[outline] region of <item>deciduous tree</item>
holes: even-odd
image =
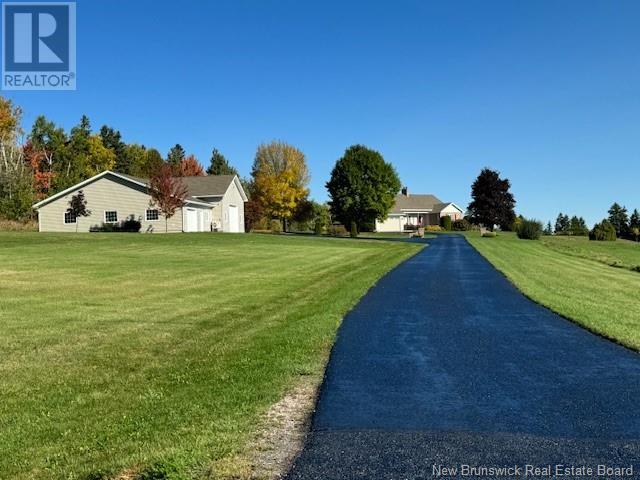
[[[179,167],[179,176],[204,176],[205,173],[203,168],[194,155],[189,155],[180,162]]]
[[[488,168],[484,168],[479,175],[473,184],[471,193],[472,201],[469,205],[468,210],[472,219],[473,223],[481,224],[492,230],[496,224],[504,230],[508,230],[513,223],[515,218],[514,208],[516,203],[513,195],[510,191],[510,184],[509,180],[500,178],[499,172],[492,170]]]
[[[286,231],[286,221],[290,219],[299,203],[307,197],[308,193],[307,185],[309,181],[309,176],[305,156],[299,149],[280,141],[275,141],[268,144],[260,145],[257,150],[252,170],[252,174],[255,188],[255,198],[263,207],[267,215],[281,219]]]
[[[392,164],[386,162],[380,153],[362,145],[354,145],[346,149],[345,153],[336,163],[331,173],[330,179],[326,185],[330,198],[329,204],[333,216],[349,228],[352,236],[357,234],[364,224],[371,223],[376,219],[383,221],[393,205],[395,196],[401,187],[399,178]]]
[[[150,179],[149,190],[153,205],[156,205],[165,218],[165,231],[168,231],[168,219],[174,215],[176,211],[184,206],[187,193],[187,187],[180,178],[173,175],[173,170],[170,165],[163,165],[157,174]]]
[[[78,230],[78,223],[77,219],[81,217],[87,217],[92,213],[87,207],[87,202],[84,195],[83,190],[79,190],[76,194],[72,196],[68,204],[68,212],[73,215],[76,220],[76,233]]]

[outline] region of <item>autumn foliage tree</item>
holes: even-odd
[[[266,214],[283,222],[283,227],[286,231],[288,221],[292,216],[300,202],[306,198],[309,192],[307,186],[309,182],[309,176],[304,153],[298,149],[282,141],[274,141],[267,144],[260,145],[257,150],[252,170],[256,200],[262,205]]]
[[[205,172],[203,168],[194,155],[189,155],[179,162],[179,176],[204,176]]]
[[[165,218],[165,232],[168,231],[168,219],[174,215],[176,211],[184,206],[187,195],[187,188],[181,178],[173,176],[173,168],[165,163],[155,176],[150,179],[149,190],[153,205],[156,205]]]
[[[76,233],[78,230],[78,218],[83,217],[87,217],[91,215],[91,211],[87,207],[87,202],[83,192],[83,190],[79,190],[76,194],[72,196],[68,204],[68,210],[75,219],[76,227]]]

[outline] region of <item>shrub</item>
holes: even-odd
[[[517,227],[517,234],[518,238],[522,239],[537,240],[541,237],[543,228],[542,223],[536,220],[528,219],[522,219],[519,223]]]
[[[141,227],[141,222],[132,217],[129,217],[121,223],[120,230],[123,232],[127,232],[136,233],[140,231]]]
[[[440,218],[440,226],[446,231],[450,231],[452,228],[452,222],[451,218],[447,215]]]
[[[595,224],[594,227],[589,234],[589,239],[596,241],[614,241],[617,239],[615,227],[609,221],[605,219],[600,223]]]
[[[272,233],[277,234],[281,233],[282,231],[282,225],[279,219],[272,219],[270,223],[270,229]]]
[[[405,224],[403,228],[406,231],[417,231],[418,228],[420,228],[416,225],[410,224]]]
[[[322,234],[324,229],[323,222],[319,220],[316,220],[314,224],[314,234],[316,235],[320,235]]]
[[[329,235],[336,237],[339,236],[346,236],[349,234],[348,233],[346,229],[343,225],[339,224],[334,224],[329,227],[328,230]]]
[[[487,238],[494,238],[498,235],[497,234],[496,232],[489,231],[482,233],[482,237]]]
[[[37,221],[30,220],[24,221],[20,221],[4,219],[0,219],[0,231],[38,231],[38,225]]]
[[[442,231],[442,228],[438,225],[429,225],[425,227],[425,231],[430,232],[438,232]]]
[[[455,220],[452,224],[452,230],[457,231],[468,231],[471,229],[471,225],[469,221],[465,219],[457,219],[459,220]]]
[[[352,238],[356,238],[358,235],[358,230],[356,222],[352,221],[350,227],[350,235]]]

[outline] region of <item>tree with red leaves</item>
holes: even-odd
[[[151,178],[149,192],[152,199],[152,203],[156,205],[165,218],[165,232],[168,232],[168,219],[174,215],[176,211],[184,206],[187,195],[187,188],[181,179],[173,176],[173,171],[170,165],[165,164],[156,175]]]
[[[194,155],[190,155],[185,158],[181,160],[178,166],[178,172],[179,176],[204,176],[205,172],[203,168]]]

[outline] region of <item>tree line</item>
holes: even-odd
[[[164,165],[170,166],[174,176],[237,174],[236,170],[217,149],[213,149],[209,166],[206,172],[194,155],[188,154],[179,143],[171,148],[165,157],[156,149],[141,144],[123,142],[121,132],[105,124],[97,132],[93,131],[88,117],[83,115],[78,124],[67,131],[42,115],[37,117],[29,132],[24,132],[21,127],[22,110],[7,99],[0,96],[0,217],[13,220],[26,220],[35,216],[31,206],[38,201],[63,190],[105,170],[110,170],[138,177],[150,178],[158,174]]]

